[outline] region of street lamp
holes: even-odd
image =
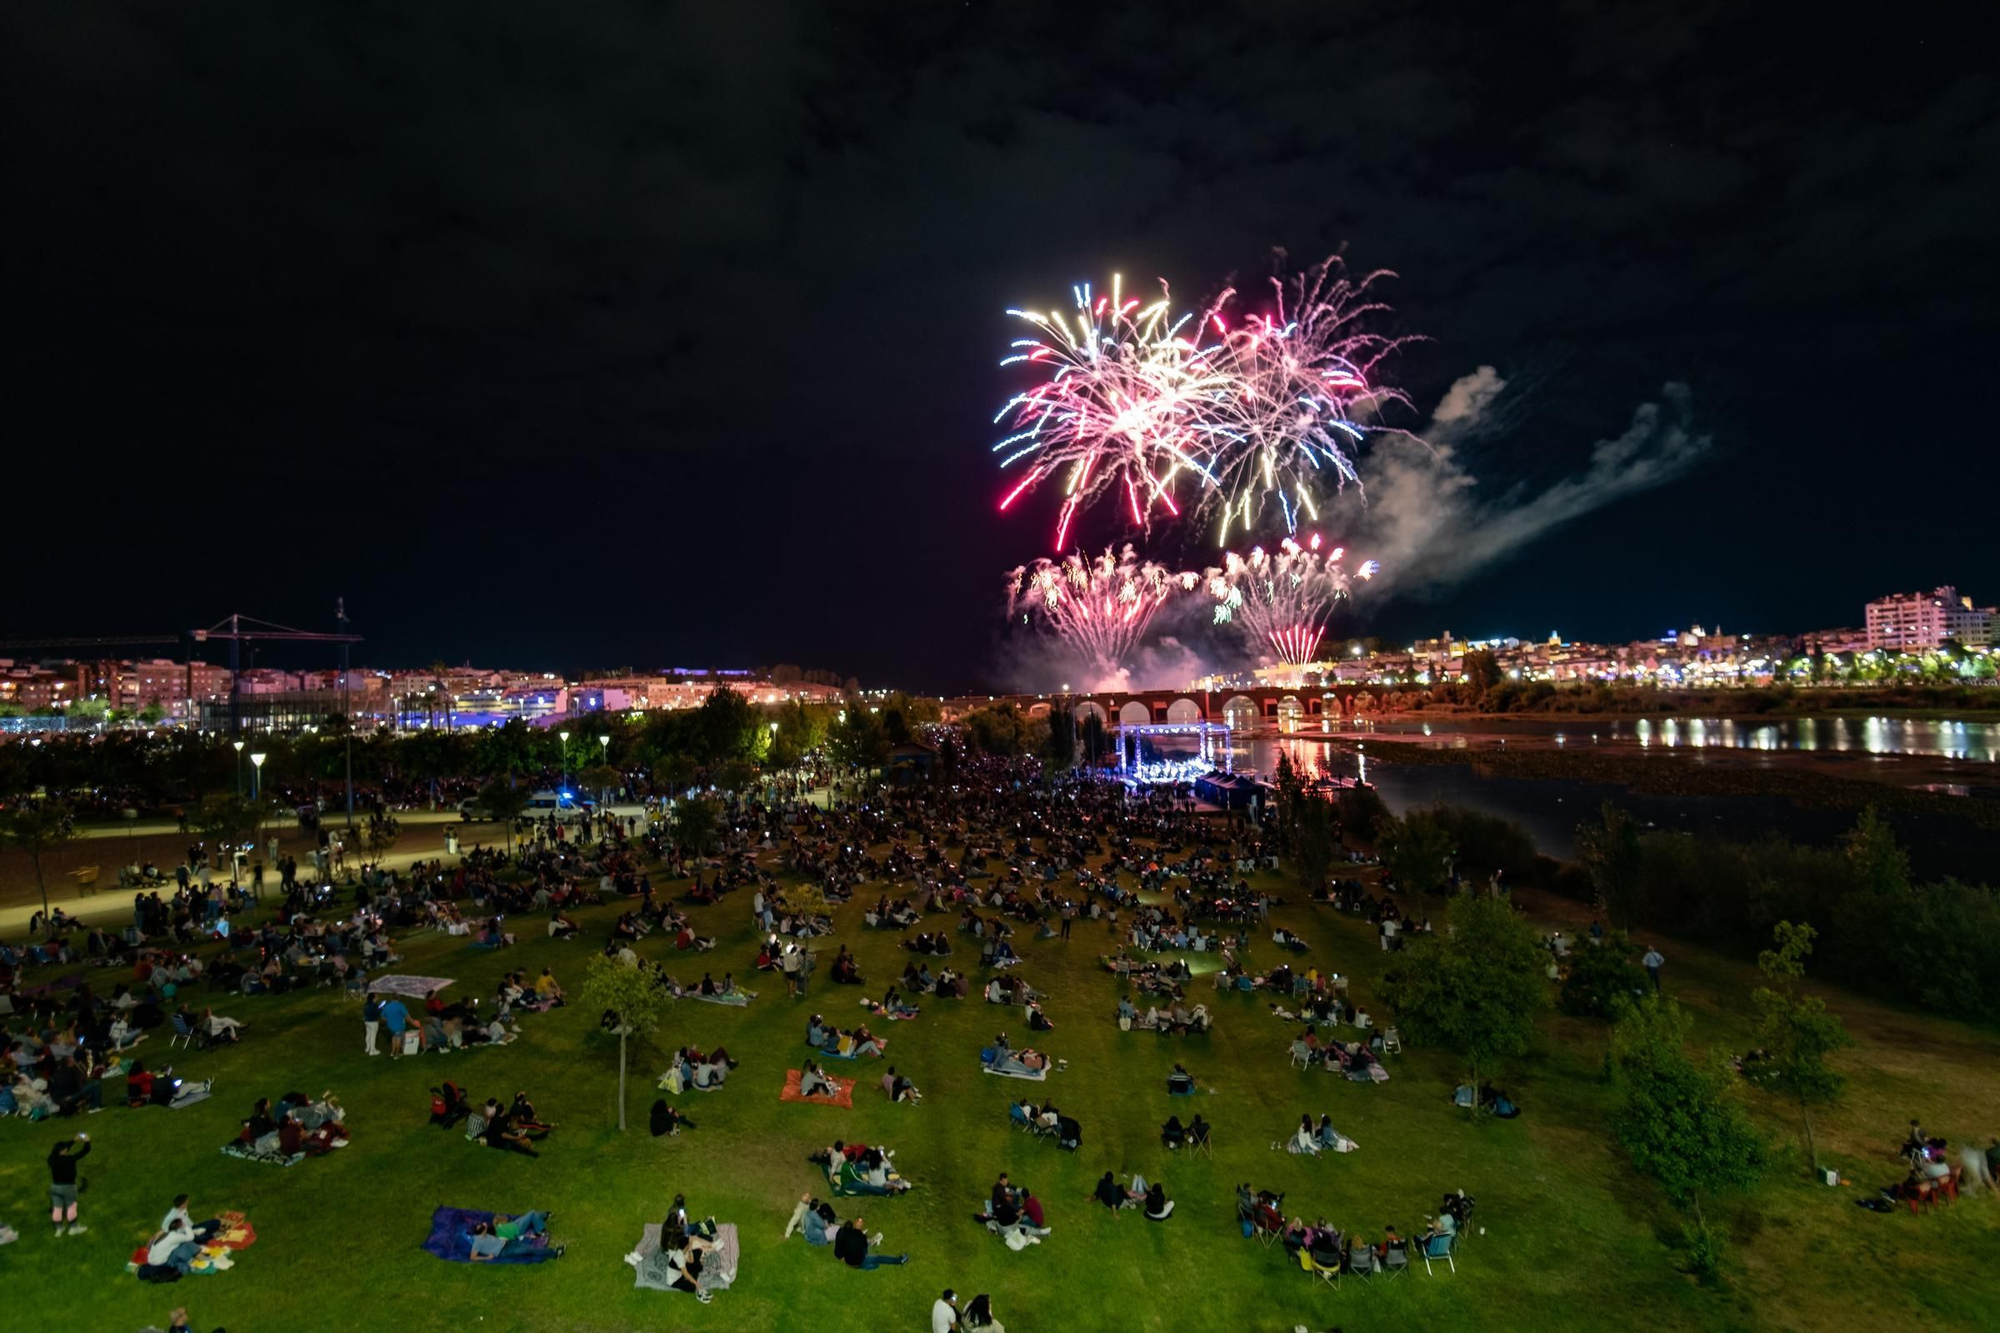
[[[557,807],[560,811],[563,794],[566,790],[566,752],[567,742],[570,736],[569,731],[558,731],[558,736],[561,743],[561,753],[559,763],[559,771],[561,775],[557,796]]]
[[[252,797],[253,801],[260,799],[261,785],[261,767],[267,757],[265,753],[257,752],[249,755],[253,768],[253,784]]]
[[[237,755],[238,761],[236,768],[236,784],[237,794],[239,798],[243,795],[242,769],[241,764],[243,751],[245,747],[245,742],[239,739],[231,743]]]

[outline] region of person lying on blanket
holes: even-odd
[[[474,1263],[547,1251],[549,1257],[561,1258],[565,1247],[548,1247],[546,1229],[548,1213],[532,1212],[512,1218],[497,1214],[494,1221],[474,1224],[470,1232],[470,1258]]]

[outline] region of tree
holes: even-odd
[[[889,745],[877,717],[856,701],[850,701],[844,715],[829,733],[829,748],[835,761],[852,769],[876,768],[887,760]]]
[[[1655,1179],[1676,1205],[1693,1211],[1694,1224],[1683,1231],[1693,1268],[1712,1272],[1721,1244],[1707,1229],[1701,1206],[1703,1197],[1753,1186],[1761,1175],[1764,1148],[1736,1092],[1736,1079],[1726,1062],[1716,1058],[1699,1065],[1684,1050],[1690,1017],[1671,1000],[1649,995],[1625,1012],[1612,1032],[1611,1067],[1622,1100],[1613,1120],[1613,1133],[1639,1171]]]
[[[675,846],[684,851],[699,855],[705,853],[713,843],[722,822],[720,803],[712,796],[685,796],[674,804],[669,831]]]
[[[587,767],[577,775],[578,784],[586,790],[597,792],[600,801],[606,800],[622,785],[623,775],[616,767],[608,764],[599,764]]]
[[[612,1015],[619,1045],[618,1128],[622,1133],[626,1127],[626,1091],[629,1039],[644,1040],[660,1025],[668,996],[643,969],[623,963],[616,956],[597,955],[588,965],[581,998],[585,1011],[601,1011]]]
[[[1891,897],[1905,897],[1911,889],[1911,874],[1907,852],[1899,844],[1892,828],[1882,820],[1874,806],[1863,809],[1855,827],[1842,838],[1845,855],[1859,885],[1866,891]]]
[[[1373,786],[1357,786],[1341,790],[1339,801],[1340,820],[1343,833],[1360,843],[1372,845],[1376,842],[1382,827],[1390,817],[1385,803]]]
[[[1642,996],[1649,987],[1648,975],[1635,960],[1635,947],[1624,931],[1613,931],[1600,943],[1572,952],[1570,968],[1558,994],[1557,1004],[1562,1013],[1576,1017],[1613,1018],[1621,1009]]]
[[[478,799],[478,805],[488,818],[503,823],[507,834],[509,850],[512,850],[515,825],[527,807],[531,796],[513,785],[510,781],[495,780],[482,790]]]
[[[1462,696],[1465,702],[1477,703],[1483,700],[1487,692],[1499,684],[1503,676],[1497,655],[1490,649],[1477,649],[1463,655],[1461,670]]]
[[[157,701],[147,703],[141,708],[137,715],[139,721],[148,726],[157,725],[166,715],[164,707]]]
[[[431,663],[430,670],[434,683],[434,691],[443,707],[445,729],[449,734],[453,729],[454,719],[453,708],[454,700],[447,672],[448,668],[442,659]]]
[[[1450,1046],[1468,1062],[1472,1084],[1477,1087],[1482,1071],[1503,1057],[1524,1053],[1533,1037],[1535,1016],[1545,1001],[1544,970],[1545,954],[1531,927],[1502,899],[1464,895],[1451,902],[1449,933],[1407,937],[1403,953],[1384,980],[1382,994],[1406,1036],[1413,1040]]]
[[[1388,821],[1378,840],[1383,865],[1399,887],[1409,892],[1414,898],[1417,920],[1422,918],[1426,896],[1443,892],[1447,882],[1447,862],[1454,852],[1454,846],[1448,832],[1433,815],[1424,811],[1413,811],[1405,816]]]
[[[1776,948],[1759,953],[1759,968],[1771,984],[1756,990],[1751,998],[1759,1016],[1756,1027],[1758,1044],[1767,1054],[1756,1070],[1755,1081],[1793,1099],[1799,1108],[1810,1167],[1816,1177],[1820,1169],[1810,1110],[1816,1104],[1830,1104],[1839,1098],[1846,1080],[1826,1065],[1829,1054],[1855,1044],[1839,1018],[1827,1011],[1824,1000],[1798,991],[1816,933],[1810,925],[1779,922],[1773,931]]]
[[[44,857],[77,838],[71,813],[66,806],[55,802],[23,803],[8,812],[0,826],[0,843],[23,851],[30,858],[41,900],[45,932],[53,936],[49,897],[45,877]]]
[[[1049,724],[1045,747],[1046,772],[1052,774],[1069,771],[1076,763],[1077,730],[1076,720],[1065,699],[1059,698],[1049,716]]]
[[[1576,836],[1579,858],[1591,878],[1598,908],[1614,926],[1628,929],[1638,924],[1644,857],[1639,827],[1629,814],[1608,800],[1600,807],[1600,823],[1579,825]]]
[[[1340,845],[1339,825],[1331,801],[1313,795],[1300,803],[1291,822],[1289,845],[1300,884],[1309,896],[1324,890],[1336,862]]]
[[[191,824],[202,838],[220,844],[230,863],[232,885],[237,883],[237,849],[247,843],[254,843],[267,813],[267,807],[240,796],[223,795],[206,798]]]

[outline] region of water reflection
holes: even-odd
[[[1877,717],[1858,719],[1844,717],[1743,720],[1727,718],[1645,718],[1607,723],[1588,734],[1591,745],[1807,752],[1823,750],[1884,755],[1931,756],[2000,764],[2000,722]],[[1423,744],[1464,748],[1469,739],[1508,738],[1547,740],[1557,745],[1584,744],[1583,734],[1568,730],[1574,723],[1540,719],[1434,720],[1385,720],[1371,722],[1357,719],[1343,723],[1342,735],[1364,737],[1369,734],[1421,736]]]

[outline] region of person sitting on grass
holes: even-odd
[[[801,1097],[836,1097],[839,1091],[815,1061],[805,1061],[801,1073],[799,1089]]]
[[[839,1223],[832,1205],[805,1193],[795,1207],[781,1239],[788,1239],[795,1229],[800,1231],[809,1245],[818,1246],[830,1244]]]
[[[863,985],[865,981],[854,958],[847,947],[842,945],[829,973],[832,981],[838,984]]]
[[[546,1134],[557,1127],[554,1123],[541,1121],[535,1107],[524,1091],[517,1091],[508,1113],[515,1126],[525,1132],[538,1137]]]
[[[1302,1115],[1300,1126],[1283,1146],[1288,1153],[1318,1156],[1322,1149],[1309,1114]],[[1280,1145],[1273,1144],[1274,1149]]]
[[[1130,1205],[1132,1201],[1127,1190],[1116,1181],[1112,1172],[1106,1171],[1096,1186],[1092,1198],[1104,1206],[1115,1215],[1118,1211]]]
[[[1005,1333],[1005,1329],[993,1315],[990,1296],[984,1292],[975,1296],[967,1306],[960,1320],[962,1328],[988,1333]]]
[[[871,1238],[865,1230],[865,1219],[857,1214],[839,1227],[833,1243],[835,1255],[851,1268],[869,1271],[886,1264],[900,1265],[909,1263],[910,1254],[884,1255],[870,1253],[871,1244],[880,1244],[882,1237],[879,1231]]]
[[[485,1103],[486,1119],[479,1136],[485,1146],[504,1149],[532,1157],[540,1157],[534,1147],[529,1134],[511,1123],[508,1113],[492,1098]]]
[[[690,1118],[686,1117],[663,1099],[658,1099],[651,1108],[650,1121],[651,1132],[654,1137],[671,1136],[677,1135],[683,1129],[693,1129],[699,1127]]]
[[[915,1104],[921,1101],[921,1094],[907,1077],[901,1076],[894,1066],[890,1066],[879,1083],[892,1102],[906,1102]]]
[[[912,1017],[919,1013],[919,1009],[905,1000],[897,986],[893,982],[885,993],[880,1010],[893,1018],[905,1018]]]
[[[1323,1115],[1315,1132],[1316,1141],[1322,1149],[1338,1150],[1343,1136],[1332,1126],[1329,1115]]]
[[[1143,1213],[1150,1221],[1165,1221],[1171,1214],[1175,1203],[1167,1197],[1163,1183],[1156,1181],[1150,1185],[1145,1194],[1142,1203]]]

